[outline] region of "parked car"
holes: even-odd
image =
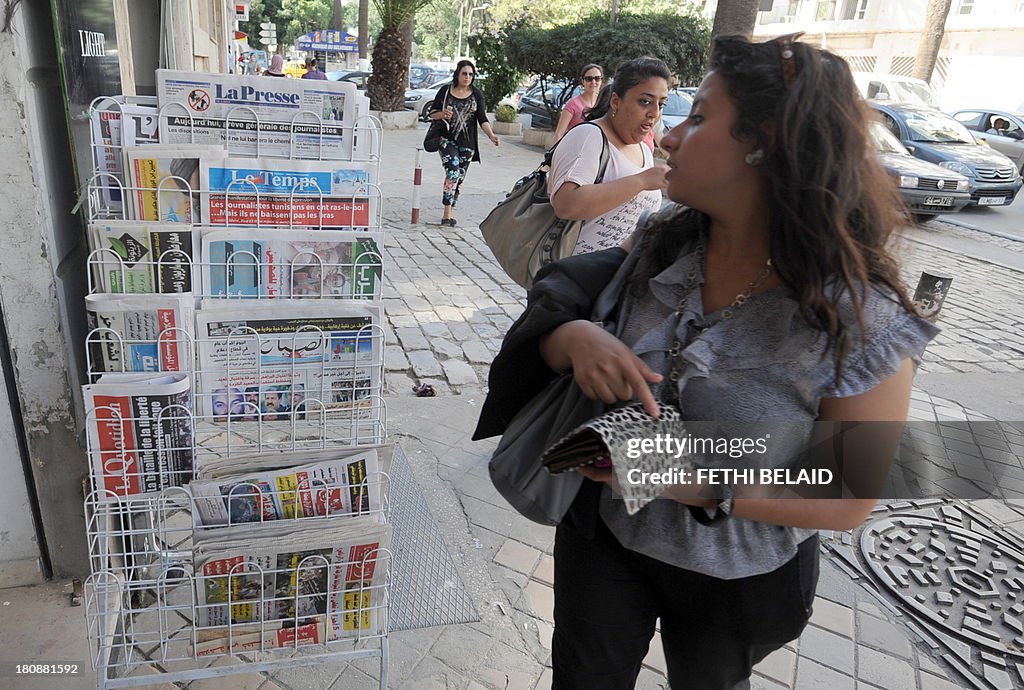
[[[427,121],[434,100],[439,89],[451,84],[451,77],[445,77],[435,82],[424,88],[410,90],[405,93],[404,108],[408,110],[418,110],[420,121]]]
[[[970,132],[960,122],[938,110],[924,106],[911,104],[884,104],[870,102],[871,107],[878,111],[883,125],[900,140],[913,156],[966,176],[970,180],[971,205],[999,206],[1011,204],[1023,184],[1015,163],[1002,154],[975,142]]]
[[[338,81],[346,81],[355,83],[358,90],[365,90],[367,86],[367,81],[373,72],[356,70],[348,73],[341,77]]]
[[[916,78],[886,74],[865,72],[853,72],[852,76],[861,94],[865,99],[881,101],[889,103],[913,103],[939,109],[937,96],[927,82]]]
[[[688,117],[694,98],[683,89],[675,89],[670,92],[664,109],[661,116],[665,134]]]
[[[520,99],[517,109],[519,113],[528,114],[532,117],[531,126],[537,129],[554,129],[554,125],[564,104],[573,97],[581,93],[583,87],[577,86],[572,89],[566,89],[565,83],[560,81],[552,81],[542,84],[538,81],[525,92]],[[549,110],[549,104],[553,110]]]
[[[692,98],[696,95],[699,87],[693,86],[687,87],[678,87],[676,90],[680,91],[688,95]]]
[[[300,78],[307,72],[304,60],[288,60],[283,67],[283,71],[286,76],[290,78]]]
[[[956,212],[965,207],[970,202],[970,184],[967,177],[953,171],[913,157],[896,137],[880,122],[875,121],[869,124],[869,131],[878,152],[880,162],[898,185],[901,196],[907,208],[918,221],[928,220],[940,213],[946,214]]]
[[[1021,175],[1024,175],[1024,114],[1020,113],[986,109],[958,110],[951,115],[970,130],[975,139],[983,140],[992,148],[1002,153],[1015,162]],[[1001,131],[996,128],[996,121],[1001,119],[1007,123],[1007,127]],[[991,130],[997,130],[994,134]]]
[[[345,70],[335,71],[333,70],[325,72],[325,75],[329,81],[339,81],[356,70]]]

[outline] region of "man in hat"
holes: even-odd
[[[318,69],[318,61],[316,57],[310,57],[306,59],[306,72],[302,77],[303,79],[322,80],[327,80],[326,74]]]
[[[279,54],[275,54],[272,59],[269,67],[264,74],[266,76],[286,78],[286,76],[283,71],[284,61],[283,57]]]

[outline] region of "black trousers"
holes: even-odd
[[[818,575],[817,536],[803,542],[794,558],[773,572],[735,580],[723,580],[672,566],[624,548],[599,519],[593,540],[565,523],[557,528],[555,544],[554,618],[555,624],[552,646],[553,690],[632,690],[655,630],[656,619],[661,618],[661,633],[670,685],[675,690],[719,690],[748,688],[752,667],[769,654],[799,636],[809,619]]]

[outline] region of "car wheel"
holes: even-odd
[[[420,115],[420,120],[426,122],[430,120],[429,115],[432,108],[432,103],[428,103],[423,105]]]
[[[912,214],[913,221],[919,225],[935,219],[938,216],[935,214]]]

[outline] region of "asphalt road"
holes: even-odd
[[[1024,193],[1019,193],[1012,205],[1001,207],[986,207],[970,206],[957,213],[939,216],[940,220],[982,231],[997,233],[1001,235],[1016,238],[1024,243]]]

